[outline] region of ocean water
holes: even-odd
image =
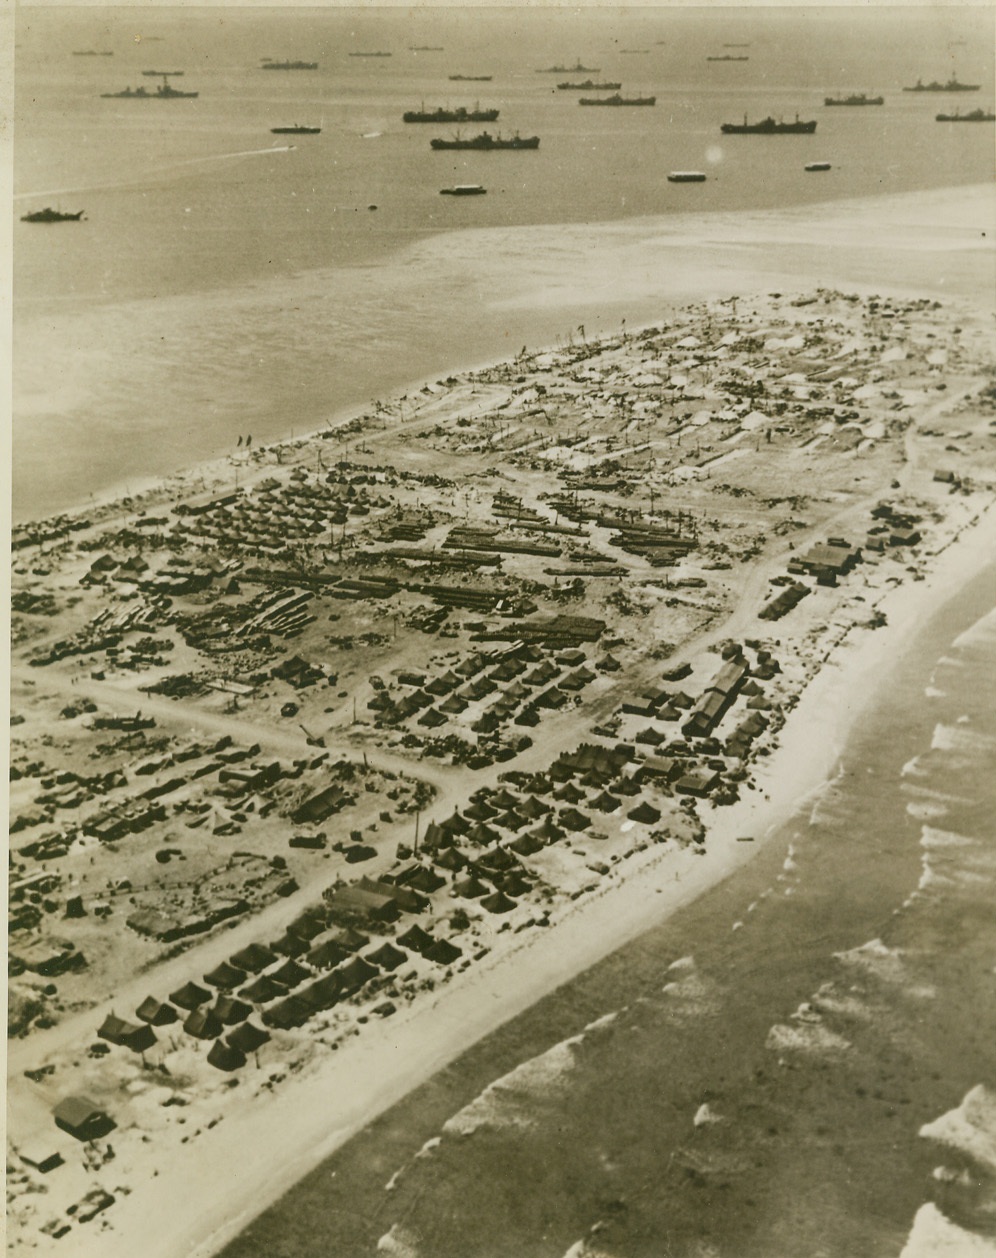
[[[985,127],[939,128],[932,118],[940,104],[991,104],[993,93],[992,14],[980,9],[716,10],[526,11],[522,9],[173,9],[21,8],[16,13],[14,187],[16,215],[46,206],[86,211],[87,222],[53,227],[14,222],[14,516],[33,516],[86,502],[90,494],[225,452],[247,430],[259,441],[316,427],[342,407],[361,405],[402,383],[551,340],[573,325],[562,309],[495,314],[477,271],[474,228],[518,228],[507,263],[527,271],[548,260],[549,225],[603,223],[703,211],[738,211],[983,182],[992,178],[991,131]],[[428,139],[455,129],[402,123],[405,108],[476,102],[502,109],[496,130],[541,136],[537,153],[431,153]],[[658,96],[654,109],[583,109],[540,68],[579,60],[624,83],[624,91]],[[721,137],[721,121],[796,114],[819,121],[814,137]],[[182,69],[174,85],[201,93],[196,100],[103,100],[99,94],[143,83],[142,69]],[[963,98],[902,93],[901,85],[955,74],[983,89]],[[825,109],[822,97],[853,91],[885,94],[882,108]],[[317,72],[262,72],[263,58],[318,60]],[[441,198],[438,191],[453,182],[483,182],[485,198]],[[727,41],[750,42],[746,63],[709,63]],[[705,185],[669,186],[668,169],[708,170]],[[322,126],[318,137],[272,136],[270,127],[297,123]],[[828,175],[806,175],[802,166],[814,158],[833,162]],[[451,83],[452,73],[493,75],[491,83]],[[112,57],[72,56],[89,48],[114,51]],[[377,50],[392,57],[350,57],[348,52]],[[418,250],[441,237],[454,248]]]
[[[658,929],[618,952],[482,1042],[352,1141],[225,1249],[225,1257],[404,1254],[408,1258],[770,1258],[910,1258],[992,1254],[996,1245],[996,977],[992,966],[996,940],[996,569],[990,568],[925,625],[858,723],[819,805],[796,817],[748,866]],[[937,807],[927,821],[911,805],[929,798]]]

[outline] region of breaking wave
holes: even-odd
[[[483,1127],[500,1128],[527,1128],[535,1125],[537,1097],[558,1093],[575,1064],[575,1047],[582,1042],[583,1036],[576,1036],[560,1042],[545,1052],[520,1064],[507,1074],[490,1084],[482,1093],[445,1122],[443,1129],[445,1134],[467,1136]]]
[[[980,1083],[968,1092],[959,1106],[920,1128],[920,1136],[934,1140],[967,1155],[991,1173],[996,1173],[996,1093]]]
[[[933,1203],[926,1203],[917,1211],[911,1232],[899,1258],[996,1258],[996,1242],[967,1231],[953,1223]]]
[[[930,749],[953,752],[974,757],[992,754],[996,748],[996,738],[962,726],[938,723],[934,730]]]

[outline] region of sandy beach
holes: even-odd
[[[680,569],[665,583],[642,556],[627,559],[629,579],[660,601],[621,611],[620,678],[597,677],[576,710],[545,716],[530,745],[477,769],[425,758],[416,747],[356,726],[356,695],[370,699],[373,668],[398,685],[370,651],[338,669],[335,696],[294,695],[306,739],[321,719],[336,756],[363,757],[371,788],[349,819],[377,849],[376,874],[389,869],[397,843],[411,844],[412,813],[438,824],[507,769],[536,774],[594,730],[599,737],[627,694],[658,680],[666,665],[647,656],[641,631],[677,640],[666,666],[688,665],[694,684],[705,684],[727,642],[777,641],[779,717],[729,803],[702,798],[666,816],[671,836],[635,843],[624,820],[604,822],[614,860],[597,862],[590,843],[570,871],[579,895],[552,900],[545,929],[530,929],[525,901],[516,911],[522,932],[479,926],[488,953],[398,1006],[389,1018],[338,1023],[334,1050],[267,1060],[268,1088],[251,1084],[186,1090],[182,1117],[190,1139],[165,1134],[150,1078],[130,1062],[131,1094],[147,1116],[115,1132],[116,1159],[105,1162],[97,1179],[117,1199],[86,1236],[62,1242],[39,1233],[40,1222],[93,1181],[76,1163],[50,1173],[49,1203],[18,1220],[18,1246],[45,1254],[70,1244],[103,1255],[210,1256],[352,1135],[492,1030],[739,870],[777,828],[832,781],[848,733],[879,692],[918,627],[993,560],[996,528],[975,357],[991,336],[996,201],[987,186],[771,213],[596,228],[532,229],[518,258],[510,247],[486,252],[502,262],[474,273],[512,347],[548,329],[585,324],[581,337],[532,361],[525,400],[505,412],[506,433],[494,419],[506,380],[481,366],[446,387],[420,380],[382,414],[348,410],[335,419],[349,443],[324,441],[329,456],[393,460],[423,478],[445,469],[448,456],[464,457],[483,498],[495,462],[504,468],[502,483],[534,512],[550,510],[534,491],[529,459],[547,448],[534,409],[583,367],[576,354],[611,328],[614,340],[604,379],[627,389],[654,366],[638,331],[693,300],[700,338],[684,350],[693,357],[712,329],[719,303],[754,305],[758,352],[797,354],[804,337],[792,323],[826,304],[862,406],[880,407],[842,452],[815,426],[785,439],[769,481],[737,472],[759,456],[760,432],[746,424],[700,452],[692,414],[721,413],[709,376],[697,395],[672,359],[669,388],[685,391],[669,447],[689,450],[666,466],[667,485],[705,525],[710,511],[723,523],[714,558],[748,550],[755,558]],[[146,950],[131,974],[110,968],[82,1005],[10,1044],[10,1138],[16,1148],[45,1133],[52,1080],[25,1081],[24,1070],[56,1065],[58,1087],[96,1076],[79,1051],[108,1009],[123,1012],[142,989],[166,993],[268,930],[282,931],[327,879],[328,867],[238,925],[169,958]],[[277,715],[284,692],[246,699],[240,716],[211,694],[185,705],[137,692],[148,673],[95,675],[63,661],[32,669],[25,657],[87,622],[53,578],[61,602],[59,620],[15,643],[15,711],[33,685],[52,711],[23,727],[33,756],[58,732],[55,711],[74,691],[120,713],[145,707],[176,740],[182,727],[203,739],[227,731],[284,758],[315,750]],[[757,614],[773,576],[827,536],[864,537],[871,507],[886,498],[916,505],[923,535],[907,563],[885,552],[834,588],[815,588],[792,618],[768,628]],[[233,464],[227,459],[150,488],[125,506],[111,501],[94,515],[98,543],[88,552],[51,553],[39,582],[25,569],[23,587],[37,593],[55,573],[79,582],[112,529],[190,498],[207,501],[231,485]],[[865,338],[846,330],[845,315],[892,298],[889,320],[928,317],[912,303],[941,301],[965,330],[958,359],[944,333],[907,333],[925,365],[916,379],[891,381],[885,369],[921,371],[912,349],[888,356],[889,329],[880,320]],[[322,433],[240,462],[241,491],[299,468],[301,484],[322,461]],[[459,528],[472,509],[456,488],[420,480],[418,505]],[[406,792],[424,777],[436,798],[383,823],[384,792],[403,772]],[[566,443],[562,461],[592,479],[619,449],[595,434],[581,460]],[[550,557],[521,559],[513,548],[499,578],[511,570],[540,591]],[[638,455],[656,440],[645,411],[628,412],[627,438]],[[439,267],[443,243],[429,242],[414,251],[414,283]],[[357,617],[353,633],[383,631],[388,618],[375,606]],[[241,842],[262,852],[279,829],[254,831],[251,817]],[[468,261],[480,239],[470,233],[444,249]],[[886,436],[892,399],[910,425]],[[609,530],[593,526],[590,549],[605,557]],[[575,422],[576,396],[559,402],[562,429]],[[935,478],[940,467],[956,467],[961,493]],[[624,717],[612,734],[627,744],[638,724]],[[399,645],[377,644],[394,666],[406,664]],[[771,494],[784,516],[765,515],[760,493]],[[568,528],[567,516],[546,514],[543,528]],[[804,485],[807,504],[783,506]],[[805,518],[763,538],[765,527]]]

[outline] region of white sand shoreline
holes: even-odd
[[[877,603],[889,621],[883,630],[854,630],[819,670],[781,731],[781,744],[758,773],[758,789],[733,806],[708,813],[706,856],[689,849],[651,848],[631,861],[597,893],[572,905],[551,931],[524,935],[517,944],[451,980],[436,997],[399,1012],[370,1043],[360,1035],[307,1077],[285,1081],[278,1093],[230,1117],[167,1160],[150,1149],[147,1173],[116,1209],[112,1229],[101,1233],[101,1254],[107,1258],[131,1258],[140,1242],[146,1258],[208,1258],[350,1137],[488,1033],[737,871],[791,816],[824,789],[836,771],[850,730],[888,681],[890,669],[921,628],[991,562],[996,548],[996,511],[977,516],[946,549],[928,578],[890,590]],[[219,1196],[218,1167],[225,1167],[226,1192]],[[736,842],[744,833],[756,837],[753,844]]]
[[[405,383],[390,383],[381,396],[411,396],[446,374],[466,374],[507,361],[520,341],[509,342],[508,319],[541,318],[548,326],[572,329],[583,320],[592,339],[618,332],[620,318],[631,333],[668,316],[678,306],[700,298],[742,295],[776,283],[793,291],[822,284],[897,293],[971,295],[988,302],[996,279],[996,185],[980,184],[917,192],[893,193],[771,210],[677,215],[598,223],[453,230],[409,246],[377,266],[386,285],[397,266],[430,284],[451,274],[454,283],[473,262],[477,298],[494,318],[495,351],[430,371]],[[42,517],[93,511],[123,498],[164,490],[170,480],[222,474],[232,477],[228,455],[204,457],[166,473],[144,476],[129,472],[85,501]],[[369,400],[346,401],[324,419],[258,441],[268,447],[285,446],[340,426],[370,410]],[[273,283],[290,293],[327,287],[329,273],[322,271]],[[895,259],[913,251],[919,256],[906,279]],[[242,290],[208,296],[239,306]],[[530,343],[530,353],[542,353],[553,345]],[[931,255],[936,264],[928,269],[923,255]],[[196,304],[196,295],[175,300]]]

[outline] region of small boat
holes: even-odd
[[[319,134],[321,131],[321,127],[317,127],[298,125],[292,125],[293,126],[274,127],[270,129],[272,134]]]
[[[42,210],[29,213],[21,216],[21,222],[48,223],[74,221],[83,221],[84,210],[74,213],[64,213],[47,207]]]
[[[621,82],[606,82],[598,83],[590,79],[583,82],[563,82],[557,84],[557,90],[564,91],[594,90],[599,91],[618,91],[622,86]]]
[[[174,71],[146,70],[141,73],[146,77],[183,77],[184,70]]]
[[[746,114],[743,124],[735,124],[727,123],[721,124],[720,130],[724,134],[748,134],[771,135],[802,134],[814,134],[817,126],[816,121],[801,122],[797,115],[795,121],[791,123],[777,122],[770,116],[758,123],[748,124]]]
[[[537,150],[541,141],[537,136],[525,138],[520,137],[517,133],[509,139],[504,139],[500,136],[493,136],[486,131],[468,141],[457,136],[451,140],[433,139],[429,143],[433,150],[463,150],[486,151],[511,150]]]
[[[904,92],[941,92],[974,91],[980,90],[980,85],[970,85],[959,83],[954,75],[950,80],[943,84],[934,80],[928,84],[923,84],[922,80],[917,80],[916,84],[910,87],[902,87]]]
[[[493,76],[489,75],[465,75],[457,74],[448,76],[449,81],[466,82],[491,82]]]
[[[829,171],[831,168],[831,162],[819,161],[817,162],[812,162],[805,165],[804,170],[808,172],[814,172]]]
[[[295,61],[277,61],[267,58],[263,60],[260,68],[264,70],[282,70],[286,71],[297,70],[317,70],[319,63],[315,62]]]
[[[649,53],[649,49],[621,49],[620,52],[623,55],[645,55]]]
[[[439,108],[427,111],[423,105],[421,109],[408,111],[403,114],[403,122],[408,123],[454,123],[477,122],[494,122],[499,116],[499,109],[481,109],[477,104],[472,111],[463,106],[453,109]]]
[[[656,102],[656,96],[628,98],[624,98],[619,93],[608,97],[592,98],[581,97],[578,102],[580,106],[603,106],[614,107],[637,106],[654,106]]]
[[[735,55],[725,54],[723,55],[717,55],[707,56],[706,60],[710,62],[747,62],[750,58],[745,55]]]
[[[464,196],[482,195],[486,193],[487,189],[481,185],[463,184],[441,189],[441,195]]]
[[[880,106],[884,104],[884,96],[870,97],[865,94],[854,94],[849,96],[836,98],[832,97],[825,98],[824,106]]]
[[[680,183],[705,182],[707,177],[705,173],[694,171],[673,171],[667,174],[668,182]]]
[[[991,112],[987,112],[981,109],[976,109],[964,115],[957,111],[953,114],[940,114],[936,115],[935,120],[939,122],[992,122],[996,121],[996,115]]]
[[[113,51],[81,50],[79,51],[74,51],[72,55],[77,56],[112,56],[114,55]]]
[[[393,54],[389,51],[355,51],[348,54],[351,57],[380,58],[391,57]]]
[[[542,69],[535,71],[538,73],[556,73],[561,74],[566,73],[570,74],[579,73],[599,73],[601,68],[595,67],[586,67],[579,61],[576,65],[569,67],[559,65]]]
[[[444,51],[443,47],[439,46],[410,46],[409,50],[415,52],[440,52]]]

